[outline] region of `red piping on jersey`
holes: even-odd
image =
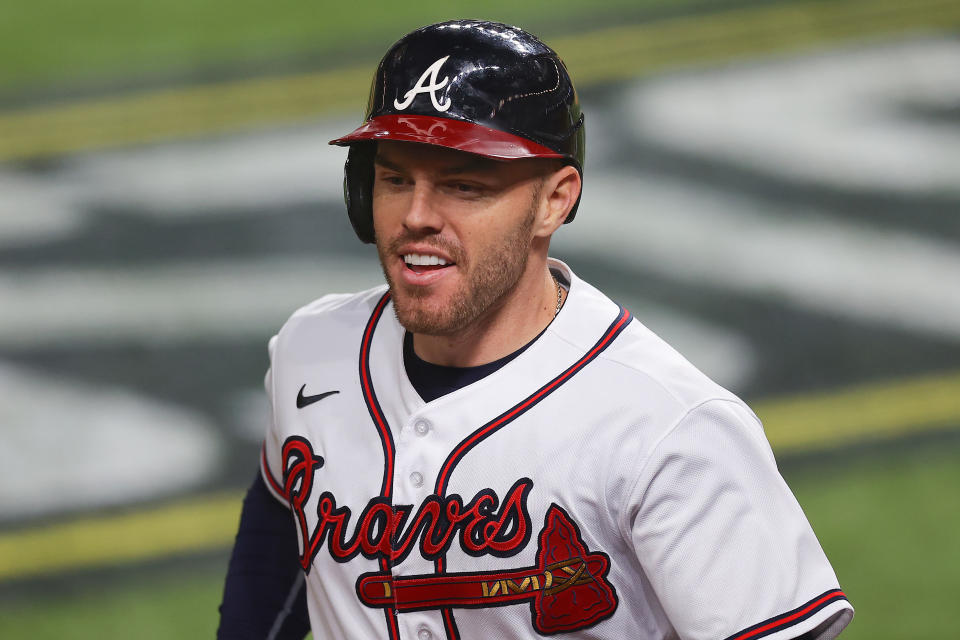
[[[460,636],[456,621],[453,615],[452,609],[448,608],[441,609],[447,634],[449,640],[459,640]]]
[[[370,348],[374,331],[390,298],[389,291],[381,297],[368,321],[363,334],[359,363],[359,371],[364,399],[371,417],[377,426],[384,453],[384,474],[381,495],[391,502],[395,457],[395,449],[391,432],[373,388],[369,362]],[[386,609],[384,613],[389,633],[390,640],[399,640],[399,632],[395,609]],[[391,567],[387,558],[381,558],[379,562],[382,571],[389,572]]]
[[[289,497],[282,486],[274,479],[268,465],[266,454],[265,443],[261,446],[261,464],[264,474],[273,490],[285,500],[289,501]]]
[[[386,305],[390,298],[389,292],[384,294],[376,306],[365,328],[361,347],[360,362],[360,369],[361,383],[366,404],[371,416],[378,428],[384,452],[385,472],[380,495],[387,498],[391,497],[395,457],[395,450],[391,432],[375,394],[371,380],[369,361],[369,352],[373,333]]]
[[[794,625],[810,617],[831,603],[841,600],[847,600],[845,594],[839,588],[824,593],[794,610],[777,616],[729,637],[725,640],[754,640],[771,634]]]
[[[388,626],[389,636],[392,640],[399,640],[400,636],[398,626],[398,622],[395,609],[386,609],[384,614]]]
[[[619,314],[597,342],[585,355],[559,375],[522,401],[496,418],[482,426],[458,445],[447,459],[438,477],[436,491],[437,497],[443,497],[451,473],[460,460],[468,451],[494,432],[510,423],[552,393],[606,349],[625,328],[632,318],[631,312],[620,306]],[[442,609],[448,640],[459,640],[459,634],[453,612],[449,607]],[[436,573],[444,573],[445,557],[441,556],[435,560]]]

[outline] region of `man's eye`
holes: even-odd
[[[392,186],[401,186],[404,184],[404,180],[401,176],[393,175],[385,175],[380,178],[381,181]]]

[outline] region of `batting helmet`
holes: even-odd
[[[373,161],[376,140],[405,141],[435,145],[502,160],[526,158],[556,158],[575,167],[582,177],[584,154],[584,122],[575,88],[560,57],[536,37],[516,27],[494,22],[458,20],[431,25],[415,30],[394,44],[382,58],[375,75],[363,125],[329,144],[351,147],[345,164],[344,193],[348,214],[358,237],[367,244],[374,241],[372,210]],[[572,222],[579,204],[578,200],[564,222]]]

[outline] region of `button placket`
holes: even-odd
[[[416,420],[413,427],[415,432],[417,436],[422,437],[426,436],[430,432],[431,428],[431,424],[427,419],[421,418]]]
[[[431,466],[427,452],[431,447],[427,438],[434,431],[434,426],[430,419],[416,415],[407,417],[397,442],[396,457],[397,480],[401,480],[395,491],[395,498],[417,504],[423,497],[427,483],[426,475],[427,469]]]
[[[420,625],[417,630],[417,640],[432,640],[433,634],[429,628],[425,625]]]

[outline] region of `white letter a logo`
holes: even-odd
[[[405,94],[402,102],[395,99],[394,103],[394,107],[399,110],[403,110],[410,106],[417,95],[421,93],[429,93],[431,98],[432,103],[435,109],[442,112],[447,110],[451,106],[451,102],[449,98],[443,103],[439,103],[435,92],[447,85],[449,78],[445,76],[443,80],[438,82],[437,78],[440,68],[449,56],[446,56],[439,59],[429,66],[420,77],[414,87]],[[427,85],[428,77],[431,84]]]

